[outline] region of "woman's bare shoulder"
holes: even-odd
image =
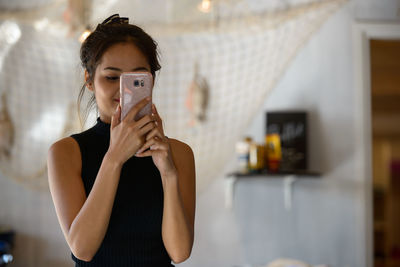
[[[51,145],[49,149],[49,153],[75,153],[80,152],[78,143],[77,142],[74,138],[70,137],[65,137],[58,140]]]
[[[54,162],[58,163],[57,165],[61,163],[65,166],[66,165],[75,169],[81,169],[81,155],[79,146],[77,142],[74,138],[70,137],[65,137],[59,140],[58,140],[51,145],[48,152],[48,163]]]
[[[187,144],[186,143],[176,139],[172,138],[168,138],[172,150],[179,151],[180,153],[184,153],[186,155],[193,155],[193,152],[191,147]]]

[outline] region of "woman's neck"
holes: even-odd
[[[100,120],[105,123],[107,124],[111,124],[111,117],[100,114]]]

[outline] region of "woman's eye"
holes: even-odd
[[[120,78],[117,76],[106,76],[106,79],[112,81],[118,80]]]

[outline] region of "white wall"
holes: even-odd
[[[56,266],[61,267],[73,265],[69,255],[69,249],[65,241],[57,220],[53,204],[49,192],[40,192],[29,189],[7,178],[0,174],[0,226],[9,225],[17,232],[15,248],[13,249],[14,261],[10,266],[27,267],[40,266],[47,267]]]
[[[279,178],[269,179],[242,179],[237,182],[235,189],[234,208],[230,211],[224,208],[223,197],[225,188],[224,177],[220,177],[197,201],[196,242],[192,257],[180,266],[237,266],[241,265],[260,266],[280,257],[291,257],[314,264],[328,264],[333,267],[352,266],[365,267],[371,255],[366,253],[363,210],[364,178],[357,173],[356,165],[359,160],[355,152],[356,139],[355,96],[353,73],[352,34],[352,22],[361,19],[397,20],[400,6],[398,1],[352,1],[331,17],[302,49],[284,75],[279,83],[266,100],[262,109],[254,119],[245,134],[252,136],[259,142],[264,142],[265,112],[270,110],[303,109],[309,111],[309,129],[310,169],[322,172],[320,179],[305,179],[296,181],[293,188],[293,208],[290,212],[284,209],[283,196],[283,182]],[[233,169],[235,159],[233,158],[227,171]]]

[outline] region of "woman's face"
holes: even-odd
[[[95,72],[94,83],[93,81],[94,86],[92,89],[89,85],[89,90],[94,90],[96,100],[100,115],[100,119],[104,122],[111,123],[111,117],[119,104],[120,96],[120,90],[119,92],[120,84],[119,79],[122,72],[146,71],[151,72],[150,66],[144,54],[131,42],[125,42],[113,45],[105,51]]]

